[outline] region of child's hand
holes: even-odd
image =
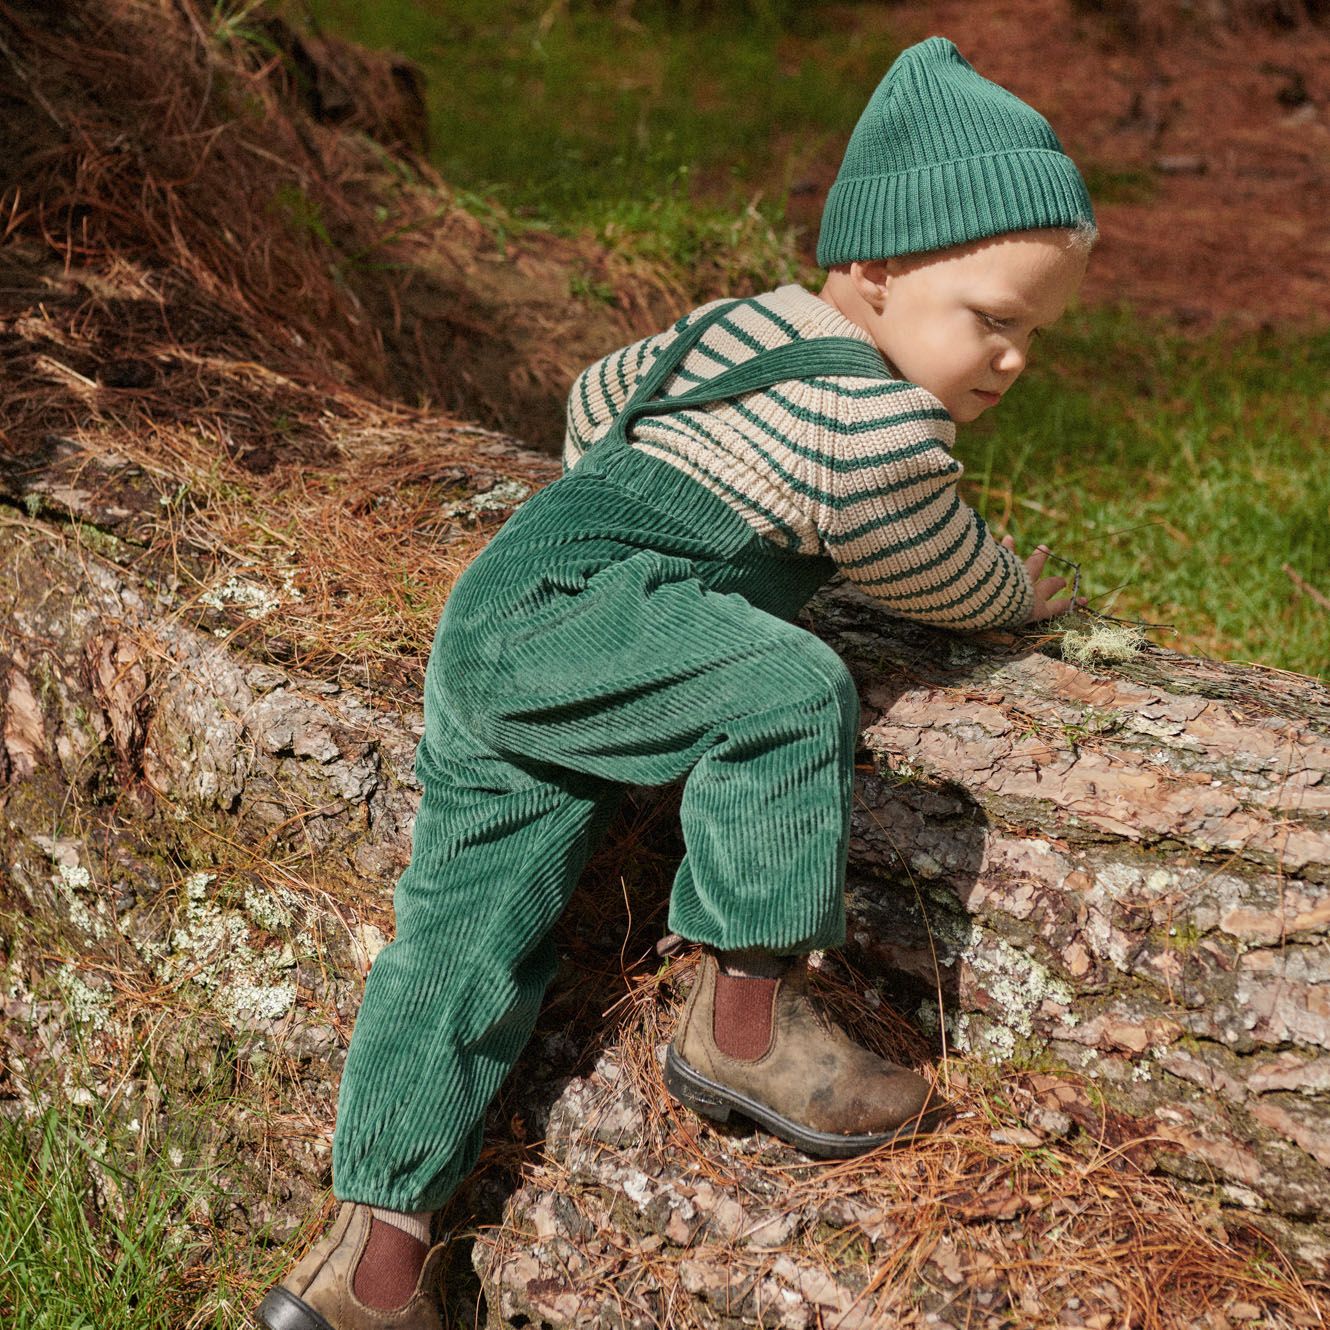
[[[1023,562],[1035,588],[1035,603],[1027,622],[1034,622],[1064,614],[1072,608],[1072,601],[1069,597],[1053,600],[1049,598],[1067,585],[1065,577],[1041,577],[1050,550],[1042,544]],[[1008,535],[1000,541],[1004,548],[1015,553],[1014,537]],[[1086,597],[1076,597],[1076,607],[1083,607],[1088,603]]]

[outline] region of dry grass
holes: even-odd
[[[371,253],[380,237],[364,204],[370,181],[365,155],[350,138],[292,116],[284,68],[244,25],[227,21],[226,8],[150,0],[124,0],[89,13],[74,7],[59,24],[7,4],[0,6],[6,43],[0,53],[31,111],[18,119],[10,166],[15,185],[5,195],[6,234],[38,235],[72,267],[102,268],[126,260],[162,268],[216,307],[249,323],[259,335],[275,333],[278,353],[339,377],[349,368],[369,383],[386,383],[383,337],[355,307],[334,262],[346,253]]]
[[[370,400],[345,388],[287,375],[219,348],[173,341],[162,334],[125,347],[158,380],[143,389],[112,389],[79,369],[97,350],[81,300],[46,291],[29,271],[27,299],[47,298],[22,318],[22,338],[7,348],[2,404],[13,436],[49,443],[12,461],[13,481],[46,507],[62,508],[62,491],[83,496],[64,515],[86,518],[90,546],[103,550],[95,526],[133,543],[130,556],[175,589],[174,613],[230,634],[238,646],[324,676],[351,667],[384,683],[418,680],[444,600],[454,580],[519,498],[551,478],[557,468],[488,431],[445,417]],[[133,516],[111,518],[122,485],[132,490]],[[51,470],[50,440],[72,449]]]
[[[188,503],[173,504],[155,543],[159,549],[209,550],[208,572],[195,575],[185,560],[177,561],[185,597],[181,612],[220,602],[230,623],[229,639],[309,673],[335,676],[350,666],[361,681],[418,682],[444,602],[456,578],[513,506],[516,497],[479,511],[466,500],[498,478],[476,460],[476,430],[435,418],[427,430],[422,420],[362,407],[353,426],[344,421],[317,468],[286,461],[275,466],[261,481],[234,464],[218,467],[215,453],[188,435],[161,436],[144,448],[142,433],[123,440],[117,450],[145,467],[170,462],[158,478],[185,491]],[[550,478],[550,465],[520,455],[504,462],[504,479],[524,478],[527,492]]]
[[[937,1134],[903,1148],[848,1161],[811,1161],[759,1132],[748,1138],[705,1123],[673,1103],[661,1085],[658,1051],[667,1041],[693,966],[687,959],[660,970],[639,964],[624,971],[625,995],[611,1007],[606,1043],[624,1075],[600,1088],[606,1111],[629,1085],[632,1100],[645,1109],[644,1145],[601,1146],[597,1164],[572,1166],[529,1145],[523,1177],[526,1199],[562,1196],[603,1240],[583,1243],[587,1264],[570,1283],[588,1307],[615,1299],[648,1324],[679,1330],[718,1323],[684,1284],[695,1262],[725,1273],[734,1313],[750,1317],[753,1290],[799,1287],[790,1271],[823,1273],[854,1294],[850,1310],[822,1306],[813,1325],[886,1325],[1069,1326],[1140,1330],[1219,1329],[1249,1319],[1264,1326],[1318,1326],[1326,1323],[1330,1286],[1305,1282],[1259,1232],[1151,1171],[1157,1145],[1103,1106],[1086,1083],[1034,1072],[1000,1071],[965,1058],[934,1058],[915,1030],[887,1006],[865,999],[872,989],[837,961],[827,960],[816,974],[821,997],[865,1043],[936,1078],[956,1112]],[[687,1198],[704,1181],[745,1208],[750,1232],[788,1215],[796,1220],[789,1240],[764,1251],[705,1222],[682,1247],[628,1229],[607,1235],[603,1228],[603,1193],[616,1165],[636,1169]],[[523,1221],[521,1205],[516,1220],[477,1236],[491,1269],[515,1254],[540,1248],[541,1237]],[[1030,1126],[1054,1113],[1070,1114],[1075,1127],[1061,1140]],[[469,1324],[465,1307],[454,1307],[455,1325]]]

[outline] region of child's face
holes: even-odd
[[[852,265],[852,271],[866,295],[866,329],[901,376],[935,394],[957,423],[972,421],[997,402],[1025,368],[1031,341],[1039,330],[1058,320],[1077,291],[1086,270],[1087,253],[1069,246],[1066,232],[1030,230],[929,255]]]

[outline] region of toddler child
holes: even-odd
[[[715,1120],[739,1113],[812,1155],[845,1156],[910,1138],[938,1117],[927,1081],[862,1049],[809,1004],[803,958],[844,940],[843,891],[859,708],[850,674],[832,650],[790,620],[837,569],[896,615],[961,630],[1016,626],[1066,611],[1062,579],[1043,577],[1043,548],[1024,561],[958,498],[953,428],[993,407],[1023,370],[1032,337],[1059,317],[1077,290],[1095,230],[1084,182],[1042,116],[974,71],[949,41],[934,37],[902,53],[879,85],[855,129],[824,212],[817,257],[830,274],[819,295],[793,284],[751,299],[718,301],[584,371],[570,393],[564,474],[518,510],[454,586],[425,675],[425,731],[416,760],[423,791],[410,864],[395,890],[396,938],[374,961],[341,1084],[333,1166],[340,1211],[331,1229],[258,1309],[269,1330],[438,1330],[429,1295],[443,1252],[429,1247],[429,1220],[475,1164],[485,1108],[526,1042],[556,962],[549,935],[626,786],[684,781],[681,815],[686,851],[671,892],[669,928],[704,948],[697,976],[666,1058],[665,1083],[678,1101]]]

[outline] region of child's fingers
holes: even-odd
[[[1000,543],[1004,549],[1015,552],[1015,544],[1014,537],[1009,534],[1002,538]]]
[[[1035,622],[1057,617],[1068,612],[1071,607],[1070,597],[1055,601],[1041,602],[1032,615],[1030,621]]]
[[[1041,544],[1025,561],[1025,566],[1032,580],[1037,581],[1045,565],[1048,556],[1050,552],[1047,546]]]

